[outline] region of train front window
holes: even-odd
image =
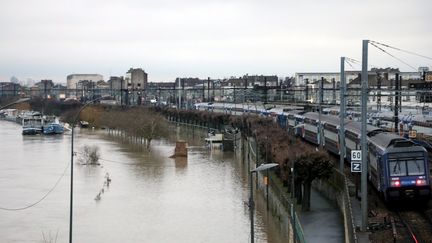
[[[402,176],[406,175],[406,166],[404,162],[398,161],[391,161],[389,162],[390,168],[390,175],[393,176]]]
[[[422,160],[417,159],[415,160],[408,160],[406,161],[408,170],[408,175],[412,176],[417,175],[424,175],[425,171],[424,170],[424,164]]]
[[[400,158],[392,158],[389,162],[390,176],[411,176],[424,175],[425,173],[424,160],[421,158],[412,158],[414,157],[408,158],[404,158],[398,157]]]

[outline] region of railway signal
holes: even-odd
[[[351,172],[356,173],[361,172],[362,170],[362,163],[359,161],[352,161],[351,164]]]
[[[351,153],[351,172],[357,172],[355,173],[362,172],[362,162],[361,164],[362,158],[362,151],[360,150],[352,150]]]
[[[362,150],[351,150],[351,161],[361,161],[362,159]]]

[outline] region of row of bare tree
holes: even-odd
[[[79,120],[89,122],[91,127],[102,127],[108,129],[110,134],[115,134],[136,143],[144,143],[148,149],[150,149],[151,141],[158,138],[163,138],[168,136],[168,124],[166,121],[165,117],[153,109],[141,107],[134,107],[130,108],[126,107],[120,107],[96,105],[86,107],[80,114]],[[73,122],[74,116],[78,113],[78,109],[77,109],[63,113],[61,120],[67,122]]]
[[[101,125],[111,130],[121,131],[127,136],[133,138],[138,141],[144,141],[148,150],[152,140],[165,137],[169,134],[168,125],[165,118],[160,114],[149,108],[136,107],[134,108],[123,109],[113,108],[102,113],[101,121]]]

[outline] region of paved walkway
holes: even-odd
[[[361,201],[359,200],[355,197],[351,197],[351,201],[354,224],[360,228],[361,224]],[[357,230],[357,235],[359,243],[362,243],[369,242],[369,233],[367,232],[360,232],[360,230]]]
[[[344,227],[343,218],[337,206],[331,203],[318,192],[312,188],[311,199],[311,212],[300,212],[299,215],[300,221],[303,228],[306,243],[329,243],[344,242]]]

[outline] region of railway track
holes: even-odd
[[[413,201],[408,201],[390,204],[384,202],[382,198],[378,194],[376,190],[370,190],[369,213],[369,229],[371,233],[369,237],[370,241],[376,243],[414,242],[423,243],[432,243],[432,199],[427,205]]]
[[[425,213],[419,210],[408,210],[406,211],[397,211],[393,214],[395,214],[396,240],[395,242],[406,242],[425,243],[432,242],[432,222],[426,217]]]

